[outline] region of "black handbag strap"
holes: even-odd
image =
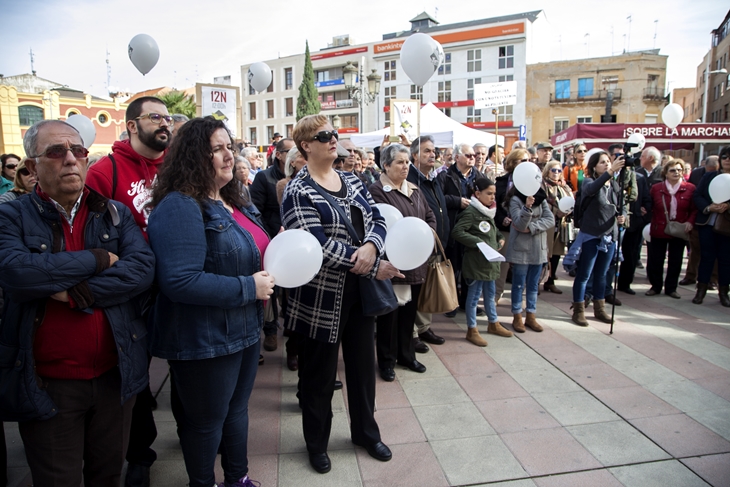
[[[333,196],[326,191],[313,180],[310,175],[302,179],[309,184],[314,189],[338,212],[344,223],[354,242],[358,247],[362,245],[362,243],[356,231],[349,218],[341,207],[336,201]]]

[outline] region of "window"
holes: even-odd
[[[613,91],[617,89],[618,80],[618,76],[603,76],[602,79],[603,90],[608,91]]]
[[[249,82],[249,95],[255,95],[256,93],[256,92],[252,85]]]
[[[18,106],[19,120],[20,126],[30,126],[44,119],[44,110],[40,107],[29,105]]]
[[[498,114],[498,121],[513,121],[513,108],[512,104],[507,106],[500,106],[498,109],[499,113]]]
[[[726,121],[728,120],[729,104],[725,104],[724,107],[724,121]]]
[[[384,61],[384,81],[392,81],[396,80],[396,63],[395,59],[390,61]]]
[[[110,125],[111,121],[111,117],[109,113],[105,111],[101,111],[97,113],[97,120],[100,126],[105,127]]]
[[[447,81],[443,82],[438,82],[438,102],[444,102],[451,101],[451,81]]]
[[[266,91],[269,92],[273,92],[274,90],[274,74],[272,69],[271,74],[271,82]]]
[[[567,119],[560,119],[556,118],[555,120],[554,118],[554,127],[555,131],[554,133],[556,134],[568,128],[569,126],[569,120]]]
[[[507,46],[500,46],[499,51],[498,68],[503,69],[514,68],[514,45],[509,45]]]
[[[267,118],[273,118],[275,117],[274,108],[274,100],[268,100],[266,101],[267,109]]]
[[[422,87],[419,87],[415,85],[411,85],[410,88],[410,99],[419,99],[422,103],[423,101],[423,91]]]
[[[556,99],[570,99],[570,80],[556,80],[555,85]]]
[[[254,146],[258,145],[257,142],[257,129],[255,128],[249,128],[249,142]]]
[[[267,126],[266,128],[267,136],[267,140],[270,141],[273,139],[273,136],[275,132],[274,127],[275,126]]]
[[[446,116],[451,117],[451,108],[443,108],[441,109],[440,109]]]
[[[256,102],[250,102],[249,105],[249,120],[256,120]]]
[[[439,65],[438,74],[442,75],[443,74],[451,74],[451,53],[445,53],[445,58],[444,62],[440,67]]]
[[[577,117],[577,123],[592,123],[592,116],[586,116],[584,117]]]
[[[287,138],[291,138],[293,133],[293,124],[287,124],[285,128],[286,128],[286,136]]]
[[[578,97],[580,98],[594,95],[593,94],[593,90],[594,82],[593,78],[578,78]]]
[[[473,100],[474,98],[474,85],[479,84],[481,84],[481,78],[475,78],[473,79],[468,79],[467,82],[467,99],[469,100]]]
[[[502,75],[501,77],[500,75],[498,81],[500,82],[513,81],[514,79],[514,75]]]
[[[285,116],[290,117],[294,115],[293,103],[293,99],[294,98],[290,97],[285,99]]]
[[[343,71],[341,66],[334,67],[315,71],[315,82],[319,83],[331,80],[343,79]],[[353,63],[354,66],[357,67],[357,63]]]
[[[468,107],[467,110],[467,123],[481,122],[482,121],[481,116],[481,110],[479,109],[475,110],[474,107]]]
[[[658,115],[654,114],[646,114],[645,117],[645,122],[643,123],[652,124],[656,124],[658,119]]]
[[[285,68],[284,72],[285,84],[285,90],[289,90],[293,89],[293,72],[292,68]]]
[[[384,106],[390,107],[390,100],[396,98],[396,85],[391,87],[385,87],[384,90],[385,95],[384,98]],[[384,121],[384,126],[389,126],[390,122],[390,111],[385,112]]]
[[[467,72],[477,72],[482,70],[481,55],[481,49],[474,50],[467,50]]]
[[[341,127],[359,127],[358,120],[358,114],[343,114],[345,115],[340,115]]]

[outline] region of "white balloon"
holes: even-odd
[[[522,162],[514,169],[512,179],[515,186],[519,192],[526,196],[532,196],[536,194],[540,188],[542,183],[542,173],[537,165],[531,162]]]
[[[129,42],[128,49],[128,54],[131,61],[140,72],[145,76],[156,65],[159,59],[159,48],[155,40],[150,36],[146,34],[138,34]]]
[[[710,197],[713,203],[720,204],[727,202],[730,198],[730,174],[726,173],[721,173],[711,181],[708,189]]]
[[[68,124],[72,126],[78,131],[81,136],[84,147],[89,148],[95,142],[96,130],[94,124],[88,117],[80,114],[76,114],[68,117],[65,121]]]
[[[565,196],[559,200],[558,205],[560,210],[565,213],[569,213],[573,211],[575,204],[575,199],[571,196]]]
[[[263,268],[273,277],[277,286],[285,288],[294,288],[299,287],[311,281],[322,267],[323,254],[320,242],[309,232],[299,229],[285,230],[273,238],[267,247],[264,256]]]
[[[248,81],[255,91],[260,92],[266,90],[272,81],[272,75],[270,67],[266,63],[260,62],[256,62],[249,67],[248,74]]]
[[[401,212],[395,207],[391,205],[382,203],[379,203],[374,205],[379,211],[381,215],[385,218],[386,222],[386,227],[389,231],[396,222],[404,218]]]
[[[401,47],[400,56],[402,66],[407,76],[417,85],[422,87],[433,75],[437,70],[444,56],[442,47],[432,38],[426,34],[421,33],[417,33],[408,37]]]
[[[633,132],[629,137],[627,143],[638,144],[637,147],[631,148],[631,154],[635,154],[642,151],[645,145],[646,141],[645,136],[639,132]]]
[[[387,233],[385,243],[385,248],[388,260],[399,270],[412,270],[424,264],[432,253],[434,248],[434,238],[432,230],[425,221],[414,217],[405,217],[397,222]]]
[[[586,163],[588,162],[593,154],[604,151],[604,149],[600,148],[591,148],[586,154],[585,159]]]
[[[647,224],[643,229],[642,231],[642,235],[645,241],[647,242],[651,242],[651,237],[650,230],[651,224]]]
[[[681,105],[675,103],[671,103],[664,108],[662,112],[662,120],[665,125],[672,129],[676,128],[681,122],[684,116],[684,110]]]

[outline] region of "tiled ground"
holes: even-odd
[[[434,330],[448,341],[419,358],[429,369],[422,375],[400,368],[394,383],[377,380],[377,417],[385,443],[393,450],[392,462],[378,463],[350,441],[345,397],[338,391],[333,402],[334,418],[329,451],[333,464],[332,472],[320,476],[309,467],[301,431],[301,420],[295,398],[296,374],[285,368],[283,347],[272,353],[265,352],[266,364],[260,368],[252,400],[249,446],[251,476],[266,486],[318,485],[323,486],[429,486],[484,485],[517,487],[540,486],[729,486],[730,478],[730,310],[720,306],[715,293],[710,292],[703,306],[691,305],[692,287],[680,288],[681,301],[664,296],[644,297],[648,284],[641,270],[634,285],[637,296],[618,293],[625,305],[617,307],[614,334],[609,334],[609,326],[592,320],[589,328],[578,328],[569,321],[571,279],[561,273],[557,283],[564,295],[541,293],[537,314],[546,329],[542,334],[529,331],[512,339],[484,335],[490,345],[482,350],[465,341],[465,317],[460,313],[453,321],[442,316],[435,319]],[[157,461],[152,469],[152,486],[164,487],[188,484],[169,404],[169,384],[165,382],[165,362],[155,361],[152,368],[153,386],[159,390]],[[15,425],[7,425],[11,486],[31,485]],[[498,310],[503,324],[511,323],[505,298]]]

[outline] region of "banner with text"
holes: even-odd
[[[482,109],[510,105],[515,105],[517,102],[517,87],[515,81],[508,81],[506,82],[474,84],[474,109]]]

